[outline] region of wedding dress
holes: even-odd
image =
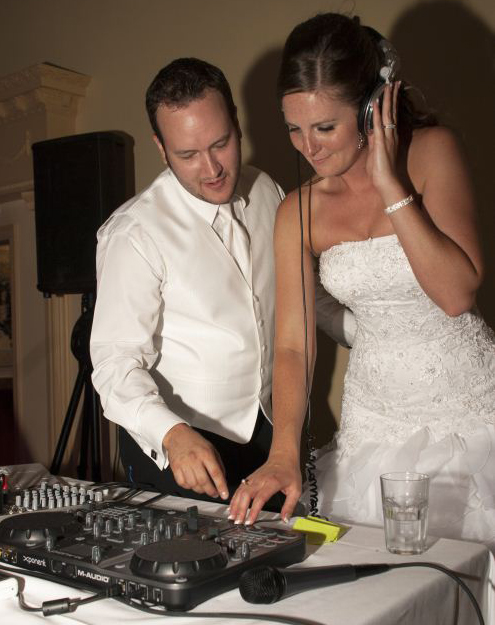
[[[406,470],[430,474],[429,534],[484,542],[495,550],[495,335],[475,310],[451,318],[431,301],[418,284],[396,234],[363,241],[344,242],[323,252],[320,258],[320,276],[322,284],[330,293],[354,312],[357,328],[345,380],[340,429],[332,443],[320,451],[317,467],[320,513],[348,521],[382,526],[383,522],[379,478],[381,473]]]

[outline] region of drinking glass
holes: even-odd
[[[386,547],[390,552],[398,554],[419,554],[426,550],[426,544],[428,521],[429,476],[425,474],[409,472],[396,472],[380,475]]]

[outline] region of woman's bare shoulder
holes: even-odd
[[[461,150],[460,142],[455,132],[450,128],[443,126],[434,126],[414,130],[410,148],[410,157],[418,160],[428,165],[432,158],[442,154],[448,156],[448,154],[458,154]]]
[[[408,169],[412,178],[419,183],[415,186],[423,187],[427,179],[440,170],[464,163],[465,159],[461,143],[453,130],[444,126],[435,126],[414,130],[408,154]]]

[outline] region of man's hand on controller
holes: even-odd
[[[168,455],[170,467],[177,483],[183,488],[189,489],[199,494],[205,494],[213,498],[227,499],[229,495],[223,463],[215,447],[201,435],[186,424],[180,423],[171,428],[164,437],[163,446]]]

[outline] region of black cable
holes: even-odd
[[[34,612],[42,612],[44,616],[48,616],[62,614],[75,611],[81,605],[91,603],[103,599],[115,596],[115,593],[120,593],[120,589],[117,584],[83,599],[62,598],[48,601],[44,601],[40,607],[30,606],[25,602],[19,579],[17,575],[23,576],[25,575],[53,582],[54,581],[52,577],[43,573],[14,568],[0,566],[0,570],[4,571],[16,580],[18,591],[17,595],[19,606],[23,611]],[[68,585],[79,590],[83,589],[91,592],[95,589],[79,584],[71,584],[64,580],[64,585]]]
[[[447,568],[435,563],[421,562],[406,562],[404,563],[388,564],[390,569],[411,567],[418,566],[432,568],[441,571],[453,579],[465,591],[473,606],[476,612],[480,625],[484,625],[484,619],[476,599],[469,588],[456,573]]]
[[[168,496],[168,495],[161,493],[159,494],[154,496],[136,505],[138,509],[148,505]]]
[[[142,600],[138,602],[133,599],[127,599],[123,597],[116,597],[115,599],[120,602],[147,613],[156,615],[172,617],[203,618],[220,618],[246,620],[258,619],[264,621],[283,623],[291,625],[324,625],[312,620],[310,621],[306,619],[295,617],[275,615],[271,615],[259,613],[215,612],[183,612],[173,611],[165,609],[153,608],[149,606]]]
[[[302,201],[300,162],[300,154],[296,150],[297,164],[298,198],[300,229],[300,261],[302,292],[304,323],[305,345],[305,375],[306,397],[306,423],[305,427],[307,456],[305,470],[309,487],[309,502],[310,506],[309,515],[316,517],[322,517],[319,513],[318,494],[318,488],[316,476],[316,457],[314,444],[315,438],[311,431],[311,411],[310,392],[309,369],[308,330],[304,267],[304,231]],[[310,195],[308,201],[308,225],[310,229],[311,216],[310,211]]]

